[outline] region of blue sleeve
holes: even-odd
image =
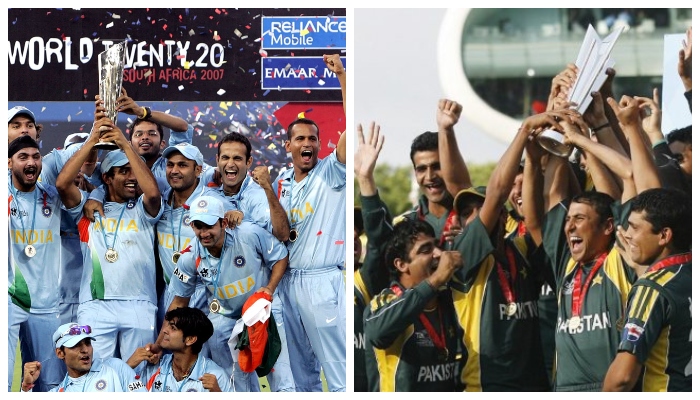
[[[88,199],[97,201],[101,203],[104,203],[105,196],[106,194],[106,190],[104,185],[101,185],[92,190]]]
[[[70,157],[78,151],[82,147],[82,143],[78,145],[70,146],[69,148],[60,150],[58,149],[54,149],[48,154],[42,157],[42,170],[40,176],[42,183],[49,185],[55,186],[56,180],[59,174]]]
[[[145,386],[139,378],[138,380],[135,371],[130,366],[120,359],[116,358],[103,359],[103,364],[112,368],[116,373],[125,391],[132,392],[147,392]]]
[[[321,169],[319,172],[323,180],[328,183],[329,186],[334,189],[342,189],[346,184],[346,166],[338,161],[336,154],[336,151],[335,151],[321,161],[319,166]]]
[[[191,144],[193,137],[193,126],[190,124],[188,124],[188,129],[184,132],[178,132],[171,129],[170,131],[170,135],[168,143],[169,146],[174,146],[180,143],[186,143]]]
[[[282,243],[270,233],[257,225],[251,224],[252,227],[258,242],[255,246],[259,248],[265,266],[271,270],[274,264],[288,255],[288,251],[285,245]]]
[[[185,253],[179,258],[170,281],[169,287],[173,294],[177,296],[189,298],[194,294],[196,286],[196,267],[195,263],[196,257],[196,253]]]
[[[151,225],[155,226],[160,219],[164,211],[164,202],[162,197],[159,197],[160,205],[159,211],[157,215],[152,217],[148,213],[144,207],[143,200],[144,198],[142,194],[138,199],[136,206],[138,209],[142,219],[147,223]]]

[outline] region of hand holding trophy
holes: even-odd
[[[126,42],[121,42],[110,47],[110,48],[99,54],[98,64],[99,80],[99,97],[103,104],[106,114],[113,122],[116,127],[118,114],[117,105],[117,98],[121,95],[125,60],[125,50]],[[118,147],[113,141],[101,140],[94,146],[100,149],[107,150],[113,150]]]
[[[571,107],[583,115],[592,101],[591,92],[599,91],[607,79],[606,71],[614,66],[615,62],[610,56],[613,47],[622,32],[622,28],[617,29],[604,39],[600,38],[593,27],[589,25],[586,35],[580,49],[575,65],[578,72],[572,86],[568,89],[566,103],[572,105]],[[573,147],[565,142],[565,134],[549,128],[539,134],[536,139],[540,146],[556,156],[567,157],[571,154]]]

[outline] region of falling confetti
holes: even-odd
[[[219,89],[217,92],[217,95],[221,96],[222,95],[226,93],[227,92],[223,89]]]

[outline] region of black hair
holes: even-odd
[[[287,134],[288,140],[290,140],[291,142],[292,136],[292,130],[295,125],[300,124],[311,125],[315,127],[317,132],[316,133],[317,138],[320,139],[320,130],[317,124],[312,120],[305,118],[299,118],[290,123],[287,129]]]
[[[630,210],[633,212],[644,213],[644,219],[652,225],[652,232],[656,234],[666,227],[670,228],[673,233],[672,238],[672,245],[676,250],[683,251],[690,251],[692,240],[692,229],[691,224],[692,218],[691,209],[692,211],[691,198],[686,193],[675,189],[659,188],[645,190],[632,199]]]
[[[670,144],[674,142],[679,141],[685,144],[692,144],[692,125],[690,125],[685,127],[673,130],[667,135],[667,142]]]
[[[394,260],[397,258],[403,261],[409,261],[409,254],[416,241],[419,234],[422,233],[430,237],[435,237],[435,232],[431,225],[424,221],[420,220],[413,220],[407,218],[397,223],[394,227],[392,232],[387,239],[385,254],[385,262],[391,273],[396,274],[396,270],[394,267]]]
[[[573,203],[579,203],[588,205],[593,208],[599,217],[599,224],[603,224],[608,218],[613,218],[612,209],[612,204],[614,203],[614,199],[609,195],[605,193],[592,191],[585,191],[573,197],[571,201]]]
[[[438,132],[433,132],[427,131],[414,138],[411,145],[410,154],[411,161],[412,161],[415,168],[415,163],[413,157],[416,152],[425,151],[438,151]]]
[[[164,137],[163,128],[161,125],[150,120],[144,119],[137,119],[132,123],[127,126],[127,127],[130,133],[129,137],[129,141],[131,141],[132,136],[135,129],[140,123],[146,122],[150,122],[156,125],[157,131],[158,131],[160,136],[160,140],[162,141]]]
[[[234,132],[226,135],[219,141],[217,148],[217,156],[220,156],[220,149],[222,144],[232,142],[236,142],[244,144],[246,148],[246,163],[251,157],[251,153],[252,149],[250,141],[243,135],[239,133]]]
[[[193,353],[198,355],[201,350],[204,343],[213,335],[214,331],[213,325],[206,315],[200,310],[196,308],[186,307],[180,307],[166,312],[164,319],[167,321],[175,321],[173,325],[183,332],[183,338],[190,336],[196,336],[197,340],[191,347]]]

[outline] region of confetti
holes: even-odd
[[[226,93],[227,92],[223,89],[219,89],[217,92],[217,95],[221,96],[222,95]]]
[[[181,85],[179,87],[178,85],[178,89],[181,91],[185,88],[183,87],[185,86]]]
[[[144,74],[145,79],[146,78],[150,76],[153,73],[151,69],[147,70]]]
[[[195,34],[195,33],[194,29],[190,29],[189,34],[189,36],[194,36]]]
[[[319,79],[318,84],[322,86],[326,84],[325,83],[322,79]]]
[[[309,34],[309,30],[305,28],[306,29],[304,29],[300,32],[300,36],[307,36],[305,35]]]
[[[238,29],[235,29],[234,32],[235,35],[240,38],[242,34]]]
[[[113,14],[112,17],[114,19],[120,19],[121,17],[117,14]]]
[[[268,55],[267,51],[263,49],[262,48],[259,52],[260,56],[265,57],[269,56]]]
[[[263,96],[267,96],[265,95],[269,94],[270,90],[269,89],[267,90],[263,93]]]
[[[115,23],[111,22],[109,23],[104,27],[106,28],[110,28],[114,26],[114,24]]]

